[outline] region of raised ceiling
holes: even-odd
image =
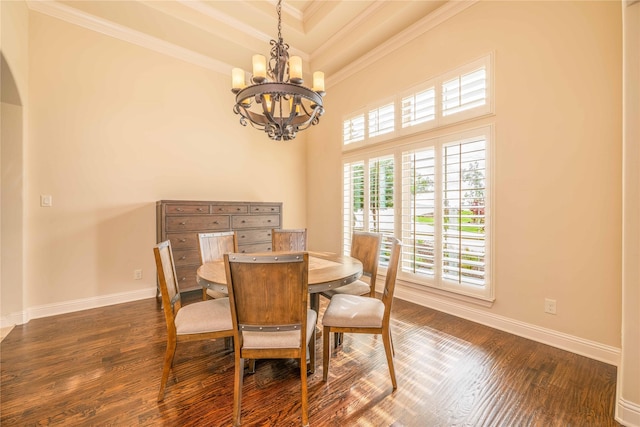
[[[229,72],[231,67],[241,67],[250,72],[252,55],[257,52],[267,56],[270,48],[269,40],[277,37],[276,0],[235,0],[231,1],[183,0],[128,0],[52,1],[28,0],[31,9],[107,34],[197,63],[222,72]],[[407,29],[422,25],[428,17],[440,15],[451,5],[445,0],[390,1],[372,0],[293,0],[282,2],[282,34],[284,41],[290,45],[290,53],[302,56],[305,63],[305,73],[315,69],[324,71],[328,79]]]

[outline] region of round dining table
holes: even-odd
[[[324,291],[337,288],[353,282],[361,277],[363,269],[362,263],[357,259],[349,256],[326,252],[309,252],[309,259],[308,285],[310,296],[310,307],[318,312],[319,308],[319,294]],[[227,293],[226,273],[223,260],[204,263],[197,269],[197,280],[201,286],[218,291]],[[259,255],[274,254],[274,252],[266,252]]]

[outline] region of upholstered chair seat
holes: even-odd
[[[357,280],[349,284],[334,289],[328,290],[323,292],[322,295],[326,297],[331,298],[335,295],[341,294],[358,295],[368,295],[372,292],[369,284],[362,280]]]
[[[197,304],[192,304],[184,306],[178,312],[175,317],[175,325],[177,335],[195,334],[217,331],[232,330],[232,321],[228,297],[219,299],[203,301]]]
[[[295,348],[300,347],[300,337],[301,335],[299,330],[288,330],[290,331],[270,332],[246,331],[242,332],[243,340],[243,346],[245,349],[288,348]],[[314,329],[317,321],[317,315],[316,310],[308,309],[307,313],[306,344],[308,345],[310,340],[313,336]]]
[[[337,327],[353,327],[376,328],[381,328],[385,311],[385,305],[380,299],[354,295],[335,295],[324,313],[322,322],[324,326]]]

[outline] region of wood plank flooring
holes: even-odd
[[[393,308],[392,320],[398,388],[393,394],[380,336],[346,335],[342,348],[333,353],[328,383],[322,382],[322,363],[319,359],[315,374],[309,377],[309,410],[311,426],[618,426],[613,419],[616,373],[615,367],[397,299]],[[35,320],[16,328],[2,341],[0,351],[0,425],[5,426],[63,425],[68,426],[231,426],[233,383],[233,355],[224,349],[224,340],[178,345],[174,375],[178,382],[169,381],[164,402],[156,402],[167,335],[162,312],[154,299],[150,299]],[[255,374],[244,375],[242,422],[247,426],[300,426],[299,373],[293,360],[258,361]],[[322,356],[322,339],[317,339],[317,355]]]

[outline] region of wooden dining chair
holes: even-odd
[[[173,364],[177,343],[187,341],[206,340],[233,337],[232,320],[228,297],[224,298],[200,301],[183,306],[176,278],[175,266],[170,241],[168,240],[157,244],[154,248],[154,253],[163,308],[167,329],[167,346],[164,359],[160,389],[158,396],[158,401],[163,401],[166,383]]]
[[[207,262],[222,260],[225,253],[233,253],[238,252],[237,234],[233,231],[227,232],[205,233],[199,233],[198,238],[201,260],[203,264]],[[210,298],[221,298],[228,297],[226,293],[203,287],[203,300]]]
[[[330,336],[332,332],[347,333],[381,334],[384,346],[393,389],[397,387],[393,358],[395,354],[390,327],[390,316],[401,250],[401,241],[392,237],[390,258],[387,270],[384,290],[380,299],[374,297],[343,294],[334,295],[324,313],[322,321],[323,327],[323,381],[327,381],[330,358]]]
[[[262,255],[240,254],[224,254],[225,266],[233,324],[235,361],[233,419],[234,426],[240,426],[243,377],[244,373],[244,360],[293,358],[298,360],[300,370],[302,425],[308,425],[307,380],[307,346],[309,350],[309,358],[312,372],[315,365],[315,328],[317,320],[317,313],[307,307],[308,297],[308,253],[304,252]]]
[[[362,262],[363,268],[362,276],[367,280],[357,280],[347,285],[322,292],[321,295],[327,298],[331,298],[337,294],[364,295],[375,297],[375,288],[382,236],[380,233],[354,231],[352,235],[350,256],[355,258]]]
[[[303,229],[272,229],[272,251],[276,252],[283,251],[307,251],[307,228]]]
[[[362,275],[366,280],[357,280],[347,285],[321,292],[321,295],[330,299],[337,294],[362,295],[364,296],[375,297],[376,282],[382,236],[380,233],[354,231],[352,234],[350,256],[355,258],[362,262],[363,268]],[[334,343],[336,347],[340,345],[342,341],[342,334],[336,333]]]

